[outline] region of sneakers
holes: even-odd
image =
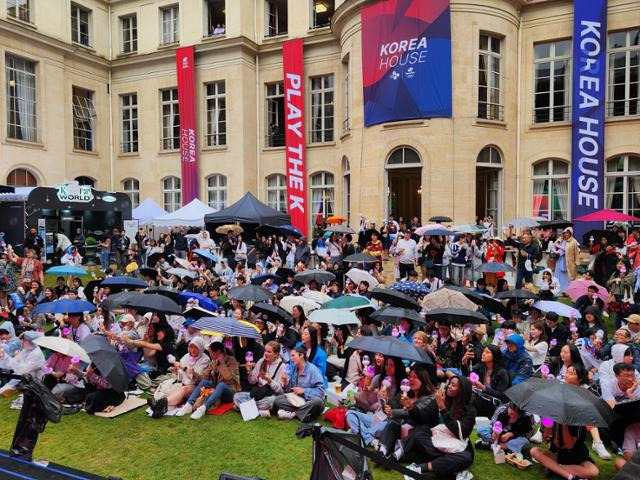
[[[180,417],[187,415],[192,413],[193,409],[193,405],[187,402],[176,412],[175,416]]]
[[[604,460],[609,460],[611,459],[611,455],[607,450],[604,445],[602,441],[598,442],[593,442],[592,447],[593,449],[600,458]]]
[[[543,441],[542,431],[540,430],[538,430],[538,432],[530,438],[530,442],[536,444],[541,444]]]
[[[202,405],[203,406],[198,407],[192,414],[190,418],[194,420],[198,420],[202,418],[205,415],[206,411],[206,406]]]
[[[380,441],[376,438],[375,438],[371,441],[370,445],[375,451],[379,451],[381,446]]]
[[[472,473],[468,470],[463,470],[465,471],[459,472],[456,476],[456,480],[472,480],[474,477]]]
[[[412,463],[406,467],[407,469],[415,472],[421,474],[422,472],[421,468],[415,463]],[[414,480],[414,478],[407,475],[404,475],[404,480]]]
[[[286,411],[286,410],[282,409],[278,410],[277,414],[280,419],[292,419],[296,418],[296,416],[295,412]]]
[[[271,414],[270,410],[259,410],[259,413],[260,417],[265,418],[271,418]]]

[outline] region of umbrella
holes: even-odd
[[[454,235],[455,232],[446,228],[424,229],[424,227],[420,227],[422,228],[416,229],[415,233],[420,236],[426,235],[433,236],[447,236]]]
[[[574,219],[574,221],[589,222],[640,222],[640,218],[629,215],[613,210],[608,209],[604,209]]]
[[[253,304],[249,310],[257,314],[259,313],[266,317],[269,321],[275,321],[275,319],[281,320],[290,324],[293,324],[293,317],[283,308],[277,305],[272,304],[265,302],[259,302]]]
[[[130,297],[130,296],[138,293],[139,292],[124,291],[122,292],[110,295],[104,300],[101,302],[101,306],[109,311],[123,308],[125,306],[121,303]]]
[[[320,305],[314,301],[300,296],[296,296],[290,295],[282,298],[279,305],[288,312],[291,313],[294,306],[298,305],[301,306],[306,316],[308,316],[312,310],[318,309]]]
[[[228,297],[234,299],[241,301],[249,301],[258,302],[271,300],[273,297],[273,293],[265,288],[254,285],[244,285],[232,288],[228,292]]]
[[[147,266],[150,266],[151,268],[156,267],[156,263],[162,258],[165,257],[163,253],[158,252],[152,254],[148,256],[146,262]]]
[[[438,308],[427,312],[425,316],[427,320],[433,320],[440,323],[447,324],[463,324],[468,323],[477,324],[488,323],[489,319],[480,312],[465,309],[455,308]]]
[[[210,261],[216,263],[218,262],[218,257],[217,257],[209,251],[204,249],[193,249],[193,254]]]
[[[256,232],[260,234],[261,235],[269,236],[274,235],[276,235],[280,233],[277,226],[268,225],[267,223],[256,228]]]
[[[475,234],[481,234],[487,231],[486,227],[481,226],[474,224],[463,224],[459,225],[455,225],[450,228],[457,234],[468,234],[466,233]]]
[[[540,223],[541,227],[546,228],[558,229],[562,229],[573,226],[573,223],[570,221],[562,219],[556,219],[558,220],[542,221]]]
[[[228,224],[217,227],[215,231],[216,233],[225,235],[230,231],[232,231],[234,235],[237,235],[244,232],[243,228],[241,226],[234,224]]]
[[[148,287],[147,283],[143,280],[134,277],[128,276],[114,276],[106,278],[101,282],[101,286],[106,286],[127,289],[147,288]]]
[[[554,301],[549,301],[537,300],[532,306],[544,312],[553,312],[560,316],[568,318],[581,318],[580,312],[576,309],[570,306],[560,302]]]
[[[453,221],[450,217],[444,216],[434,216],[430,218],[429,221],[439,223],[450,223]]]
[[[372,275],[365,271],[360,269],[352,268],[345,275],[350,279],[358,286],[362,281],[366,281],[372,289],[379,285],[379,282]]]
[[[149,277],[155,279],[158,274],[157,270],[149,267],[143,267],[139,269],[139,273],[144,277]]]
[[[602,286],[591,280],[575,280],[570,282],[567,289],[567,292],[572,301],[575,302],[582,296],[588,294],[588,287],[595,287],[599,290],[597,294],[602,301],[606,303],[609,297],[609,292]]]
[[[461,292],[446,288],[442,288],[425,296],[422,302],[422,307],[427,311],[428,311],[438,308],[461,308],[471,310],[477,310],[477,306],[474,302],[470,300]]]
[[[606,402],[586,389],[554,380],[543,380],[535,378],[531,378],[526,381],[518,384],[505,391],[506,396],[520,408],[531,414],[536,414],[553,420],[561,425],[578,426],[589,426],[608,427],[615,419],[615,414]]]
[[[326,294],[322,292],[318,291],[307,290],[302,293],[302,297],[310,299],[319,304],[323,304],[328,302],[332,300],[332,298]]]
[[[348,256],[343,259],[344,262],[355,263],[368,263],[370,264],[375,263],[379,263],[380,259],[372,255],[365,253],[359,253],[353,254]]]
[[[168,314],[182,315],[182,310],[178,304],[173,300],[166,296],[158,294],[144,294],[136,292],[132,292],[120,302],[122,306],[132,308],[138,311],[153,312]]]
[[[333,325],[360,325],[360,321],[353,312],[340,309],[322,309],[313,311],[308,317],[311,322],[328,324]]]
[[[608,230],[591,230],[584,234],[582,238],[583,245],[589,245],[590,238],[593,237],[594,239],[594,243],[599,243],[603,237],[606,237],[609,245],[621,245],[622,241],[619,235],[615,232]]]
[[[342,224],[338,224],[334,225],[330,225],[325,231],[327,232],[345,234],[354,234],[355,232],[354,230],[346,225]]]
[[[101,375],[107,379],[115,391],[123,392],[127,390],[129,383],[129,375],[123,360],[116,349],[107,341],[105,337],[98,335],[89,335],[79,344],[88,355],[91,361],[98,369]]]
[[[273,279],[273,283],[278,284],[282,283],[282,278],[274,274],[270,273],[263,273],[265,274],[260,274],[255,276],[251,278],[251,284],[256,285],[260,285],[266,281],[270,279]]]
[[[512,219],[505,223],[505,225],[510,225],[516,228],[526,228],[537,227],[541,225],[541,222],[547,221],[548,219],[541,217],[521,217]]]
[[[189,261],[186,260],[178,257],[174,257],[173,260],[179,267],[188,270],[192,267]]]
[[[59,266],[52,267],[45,271],[46,274],[57,275],[64,275],[83,276],[89,274],[85,269],[81,268],[71,265],[57,265]]]
[[[80,314],[84,312],[89,312],[95,310],[96,307],[90,302],[83,300],[75,300],[62,299],[51,302],[38,304],[31,313],[35,315],[42,314]]]
[[[199,319],[205,317],[211,317],[215,315],[215,311],[210,311],[203,308],[199,306],[194,306],[185,310],[182,315],[186,318],[193,319]]]
[[[188,291],[185,291],[180,294],[178,298],[181,304],[185,305],[191,300],[196,300],[199,306],[207,310],[216,311],[218,307],[216,303],[210,298],[206,297],[201,294]]]
[[[433,362],[427,354],[422,350],[407,342],[391,336],[361,336],[354,339],[350,342],[349,347],[355,349],[371,352],[413,361],[425,364],[433,364]]]
[[[411,281],[399,281],[387,287],[392,290],[395,290],[411,295],[419,296],[427,294],[429,289],[426,285],[419,282]]]
[[[297,238],[302,238],[303,234],[299,229],[291,225],[283,225],[277,227],[278,231],[284,235],[291,235]]]
[[[364,232],[364,237],[365,243],[369,242],[373,233],[377,234],[377,235],[380,240],[382,236],[381,234],[378,230],[374,229],[369,229]]]
[[[260,339],[262,338],[257,328],[248,322],[238,321],[229,317],[202,317],[191,325],[195,329],[199,330],[201,334],[210,335],[223,335],[231,337],[238,337]]]
[[[306,284],[314,280],[319,284],[327,283],[335,279],[335,274],[325,270],[315,269],[308,269],[310,270],[305,270],[298,273],[294,276],[294,279],[304,284]]]
[[[348,220],[346,218],[341,216],[334,215],[327,218],[326,222],[331,225],[332,224],[339,224],[344,223]]]
[[[367,294],[369,297],[383,302],[393,306],[408,308],[416,310],[420,310],[420,305],[411,297],[401,292],[394,290],[380,288],[376,288]]]
[[[338,308],[351,310],[355,310],[363,308],[376,308],[367,297],[353,294],[343,295],[323,304],[321,308],[324,309],[338,309]]]
[[[166,271],[166,273],[170,275],[174,275],[181,278],[186,277],[193,279],[195,279],[198,275],[196,272],[192,271],[182,268],[171,268]]]
[[[89,364],[91,361],[86,351],[75,342],[62,337],[50,336],[41,336],[34,340],[34,343],[39,346],[70,357],[78,357],[83,362]]]
[[[474,270],[477,272],[494,273],[501,273],[499,272],[508,273],[512,273],[516,270],[510,265],[505,263],[499,262],[488,262],[483,264]]]
[[[497,293],[494,298],[501,299],[515,299],[522,300],[531,299],[538,300],[538,295],[528,290],[518,289],[509,290]]]
[[[453,290],[461,293],[474,303],[482,307],[491,312],[506,316],[507,314],[506,308],[501,301],[494,298],[488,295],[473,291],[463,287],[448,285],[445,289]]]
[[[281,267],[276,270],[275,274],[279,277],[285,280],[290,276],[295,276],[295,274],[294,270],[285,267]]]
[[[175,288],[164,286],[160,286],[158,287],[150,287],[146,289],[143,293],[148,294],[157,294],[165,296],[177,302],[180,294],[183,292]]]
[[[418,324],[426,324],[425,320],[420,315],[416,310],[389,306],[372,313],[370,316],[371,319],[384,323],[397,324],[400,320],[404,318]]]

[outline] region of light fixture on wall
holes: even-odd
[[[14,87],[15,85],[15,81],[16,80],[13,79],[9,80],[9,85],[10,87]]]
[[[417,195],[420,196],[422,195],[422,186],[420,186],[417,190]]]
[[[324,13],[328,11],[328,7],[326,3],[322,2],[316,2],[314,7],[316,13]]]

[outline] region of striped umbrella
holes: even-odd
[[[261,335],[255,326],[247,322],[241,321],[237,321],[229,317],[203,317],[194,322],[191,326],[199,331],[203,334],[216,336],[217,335],[223,335],[233,337],[239,337],[261,339]]]

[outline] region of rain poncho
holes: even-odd
[[[34,332],[26,332],[23,336],[25,343],[24,347],[15,357],[6,357],[6,363],[7,367],[19,375],[23,375],[30,374],[36,378],[42,378],[42,369],[46,362],[45,358],[40,348],[32,342],[40,335]]]
[[[524,347],[524,340],[520,335],[512,334],[507,338],[507,342],[513,343],[517,348],[516,352],[511,352],[508,348],[504,355],[507,364],[507,368],[512,378],[512,384],[515,385],[529,378],[533,375],[533,364],[531,356],[527,352]]]
[[[6,330],[9,334],[9,340],[3,341],[0,345],[2,345],[6,354],[11,357],[13,356],[15,352],[21,348],[21,344],[20,340],[16,337],[15,333],[15,329],[13,325],[10,321],[4,321],[0,326],[0,330]],[[0,360],[0,368],[3,364],[3,361]]]
[[[180,363],[183,369],[178,372],[178,380],[184,385],[194,385],[197,383],[193,374],[190,374],[188,369],[192,367],[194,374],[199,375],[206,369],[210,362],[209,358],[205,353],[206,348],[205,341],[202,337],[194,337],[189,344],[198,347],[198,353],[196,357],[192,357],[190,353],[185,354],[180,360]]]
[[[624,353],[631,347],[626,344],[616,344],[612,346],[611,352],[612,358],[601,363],[598,369],[600,382],[614,379],[615,376],[613,368],[616,363],[622,363],[624,360]],[[640,373],[636,370],[635,372],[636,380],[640,382]]]

